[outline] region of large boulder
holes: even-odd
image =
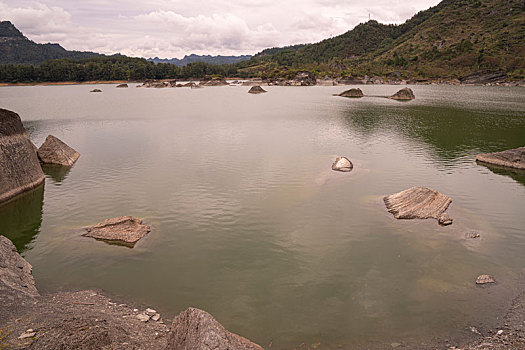
[[[515,149],[511,149],[499,152],[480,154],[476,155],[476,160],[480,162],[492,164],[500,166],[515,168],[520,169],[525,169],[525,147],[520,147]]]
[[[315,76],[312,72],[304,71],[302,71],[297,73],[293,80],[293,85],[306,86],[312,86],[317,84],[317,80]]]
[[[390,99],[401,100],[410,100],[415,99],[415,96],[413,92],[410,88],[404,88],[400,90],[393,95],[389,97]]]
[[[49,135],[41,146],[38,150],[38,156],[41,162],[47,164],[56,164],[64,166],[71,166],[77,161],[80,156],[80,154],[59,139],[54,136]]]
[[[252,86],[248,92],[248,93],[255,94],[265,93],[268,91],[264,90],[261,86]]]
[[[43,183],[45,178],[33,146],[23,126],[19,115],[14,112],[3,109],[0,109],[0,203],[8,200]]]
[[[443,217],[442,215],[448,207],[452,201],[451,198],[436,191],[425,187],[412,187],[412,188],[384,197],[384,201],[388,211],[393,214],[396,219],[421,219],[434,218],[442,221],[445,219],[452,221],[449,217]]]
[[[263,348],[247,339],[228,331],[207,312],[194,308],[188,308],[177,316],[173,321],[170,333],[168,337],[168,344],[165,350],[198,350],[263,350]]]
[[[132,246],[139,240],[147,235],[150,231],[150,227],[142,224],[142,220],[131,216],[123,216],[110,219],[107,219],[102,222],[92,226],[86,227],[83,236],[125,245]]]
[[[344,157],[337,157],[335,161],[332,165],[332,170],[344,172],[349,172],[353,169],[353,165],[351,161],[348,158]]]
[[[357,98],[363,97],[364,95],[361,89],[357,88],[354,88],[347,90],[339,94],[338,96],[344,97]]]
[[[7,291],[14,291],[32,297],[38,296],[39,294],[36,288],[34,279],[32,275],[32,266],[24,259],[19,255],[14,245],[10,240],[3,236],[0,236],[0,295]]]

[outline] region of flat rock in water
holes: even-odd
[[[492,276],[488,275],[479,275],[476,280],[476,284],[484,284],[495,283],[495,279]]]
[[[335,161],[332,165],[332,170],[344,172],[349,172],[353,169],[353,165],[351,161],[348,158],[344,157],[337,157]]]
[[[142,224],[142,220],[129,216],[123,216],[105,220],[97,225],[84,228],[87,232],[82,235],[86,237],[90,237],[101,240],[116,242],[121,242],[125,244],[132,245],[145,236],[150,232],[150,227]]]
[[[128,88],[128,84],[124,83],[122,84],[120,84],[115,87],[117,88]]]
[[[410,88],[404,88],[400,90],[393,95],[389,97],[390,99],[401,100],[410,100],[415,99],[415,96],[413,92]]]
[[[96,93],[102,92],[103,91],[99,89],[94,89],[89,92]]]
[[[22,193],[32,189],[44,183],[45,177],[40,165],[34,146],[30,140],[18,114],[8,110],[0,109],[0,203],[8,200]]]
[[[264,90],[261,86],[252,86],[248,92],[248,93],[257,94],[261,93],[265,93],[268,91]]]
[[[525,147],[518,147],[520,148],[511,149],[499,152],[480,154],[476,155],[476,160],[480,162],[492,164],[501,166],[514,168],[521,169],[525,169]]]
[[[46,164],[57,164],[65,166],[69,166],[73,165],[80,156],[80,154],[59,139],[51,135],[50,134],[42,145],[38,150],[38,156],[41,161]]]
[[[436,191],[425,187],[412,187],[412,188],[384,197],[384,201],[388,211],[393,214],[396,219],[423,219],[432,218],[439,219],[452,201],[451,198]]]
[[[338,96],[344,97],[348,97],[355,98],[363,97],[364,95],[361,89],[357,88],[353,88],[348,90],[347,90],[339,94]]]
[[[186,349],[213,350],[263,350],[263,348],[243,337],[228,331],[207,312],[193,308],[188,308],[177,316],[173,321],[171,329],[168,338],[168,344],[165,350]]]

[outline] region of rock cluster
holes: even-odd
[[[354,88],[347,90],[339,94],[338,96],[345,97],[356,98],[363,97],[364,95],[361,89],[357,88]]]
[[[353,165],[351,161],[348,158],[344,157],[337,157],[335,161],[332,165],[332,170],[344,172],[349,172],[353,169]]]
[[[410,100],[415,99],[415,96],[413,92],[410,88],[404,88],[400,90],[393,95],[389,97],[390,99],[401,100]]]
[[[102,222],[85,228],[86,232],[82,236],[118,243],[120,243],[133,246],[136,242],[147,235],[150,231],[150,227],[142,224],[142,220],[129,216],[123,216],[105,220]]]
[[[300,86],[311,86],[316,85],[317,81],[314,74],[311,72],[306,71],[302,71],[297,73],[292,82],[291,85]]]
[[[499,152],[480,154],[476,155],[476,160],[480,162],[492,164],[500,166],[509,167],[519,169],[525,169],[525,147],[520,147],[515,149],[511,149]]]
[[[204,86],[225,86],[229,85],[227,81],[225,79],[221,78],[219,79],[213,79],[202,81],[199,84],[199,85]]]
[[[424,219],[431,218],[440,219],[445,224],[449,224],[448,221],[453,221],[448,216],[444,217],[442,215],[452,201],[449,197],[429,188],[423,187],[412,187],[412,188],[384,197],[384,201],[388,211],[393,214],[396,219]]]
[[[268,91],[264,90],[261,86],[252,86],[248,92],[248,93],[255,94],[265,93]]]
[[[72,148],[59,139],[52,135],[49,135],[39,149],[37,153],[39,158],[42,163],[49,164],[56,164],[64,166],[71,166],[77,161],[80,156],[80,154]]]
[[[14,112],[3,109],[0,109],[0,203],[10,199],[43,183],[45,178],[33,145],[30,140],[23,126],[19,115]]]
[[[170,333],[168,339],[168,344],[165,350],[188,349],[211,350],[263,350],[263,348],[247,339],[228,331],[207,312],[193,308],[188,308],[177,316],[173,321]]]

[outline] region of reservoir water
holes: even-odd
[[[525,89],[506,87],[412,86],[417,100],[403,103],[381,97],[393,94],[402,87],[382,85],[360,86],[366,96],[358,100],[331,96],[350,87],[265,87],[267,94],[248,95],[248,87],[213,87],[201,89],[136,89],[132,83],[128,89],[116,89],[114,85],[0,87],[0,107],[18,112],[32,140],[38,147],[48,134],[55,135],[82,154],[72,169],[46,168],[46,186],[0,207],[0,233],[13,240],[19,251],[31,264],[38,288],[45,293],[65,289],[99,288],[121,298],[151,306],[169,319],[189,306],[200,307],[215,316],[226,328],[271,349],[292,349],[304,342],[321,350],[408,341],[426,342],[434,338],[451,339],[469,334],[471,326],[488,327],[501,316],[525,283],[525,172],[484,166],[475,162],[475,154],[525,146]],[[384,207],[382,197],[415,186],[427,186],[453,198],[447,213],[455,220],[451,226],[440,227],[435,220],[396,220]],[[153,230],[132,249],[79,236],[82,228],[122,214],[142,218]],[[336,156],[346,156],[355,164],[352,173],[340,173],[330,170]],[[492,274],[498,282],[485,289],[474,284],[479,274]],[[481,234],[477,239],[465,239],[465,233],[474,230]],[[103,93],[88,93],[98,87]]]

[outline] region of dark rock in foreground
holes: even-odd
[[[94,89],[89,92],[95,93],[99,93],[103,91],[99,89]]]
[[[86,237],[91,237],[96,239],[114,242],[120,242],[124,244],[133,245],[139,240],[147,235],[150,231],[150,227],[146,225],[142,225],[142,220],[129,216],[123,216],[105,220],[97,225],[84,228],[87,232],[82,235]]]
[[[351,161],[348,158],[344,157],[337,157],[335,161],[332,165],[332,170],[344,172],[349,172],[353,169],[353,165]]]
[[[0,236],[0,294],[9,289],[32,297],[35,297],[39,295],[32,275],[32,266],[16,252],[16,248],[12,242],[4,236]]]
[[[483,71],[474,73],[464,77],[460,78],[459,81],[464,84],[484,84],[497,83],[504,82],[507,77],[506,73],[502,70],[496,71]]]
[[[339,94],[338,96],[345,97],[356,98],[363,97],[364,95],[361,89],[357,88],[354,88],[347,90]]]
[[[0,109],[0,203],[10,199],[43,183],[45,178],[39,163],[37,155],[18,114],[4,109]]]
[[[415,96],[413,92],[410,88],[404,88],[400,90],[393,95],[389,97],[390,99],[401,100],[410,100],[415,99]]]
[[[38,156],[41,162],[47,164],[56,164],[64,166],[71,166],[77,161],[80,156],[80,154],[72,148],[59,139],[51,135],[49,135],[41,146],[38,150]]]
[[[263,348],[247,339],[228,331],[207,312],[193,308],[188,308],[177,316],[173,321],[171,330],[168,339],[168,345],[165,350],[189,349],[210,350],[263,350]]]
[[[499,152],[480,154],[476,155],[476,160],[480,162],[492,164],[501,166],[514,168],[521,169],[525,169],[525,147],[519,147],[519,148],[507,150]]]
[[[252,86],[248,92],[248,93],[255,94],[265,93],[268,91],[264,90],[261,86]]]
[[[124,83],[122,84],[120,84],[115,87],[117,88],[128,88],[128,84]]]
[[[449,197],[429,188],[423,187],[413,187],[401,192],[384,197],[384,201],[388,211],[393,214],[396,219],[423,219],[432,218],[439,219],[445,211],[452,201]],[[448,219],[450,219],[447,214]]]

